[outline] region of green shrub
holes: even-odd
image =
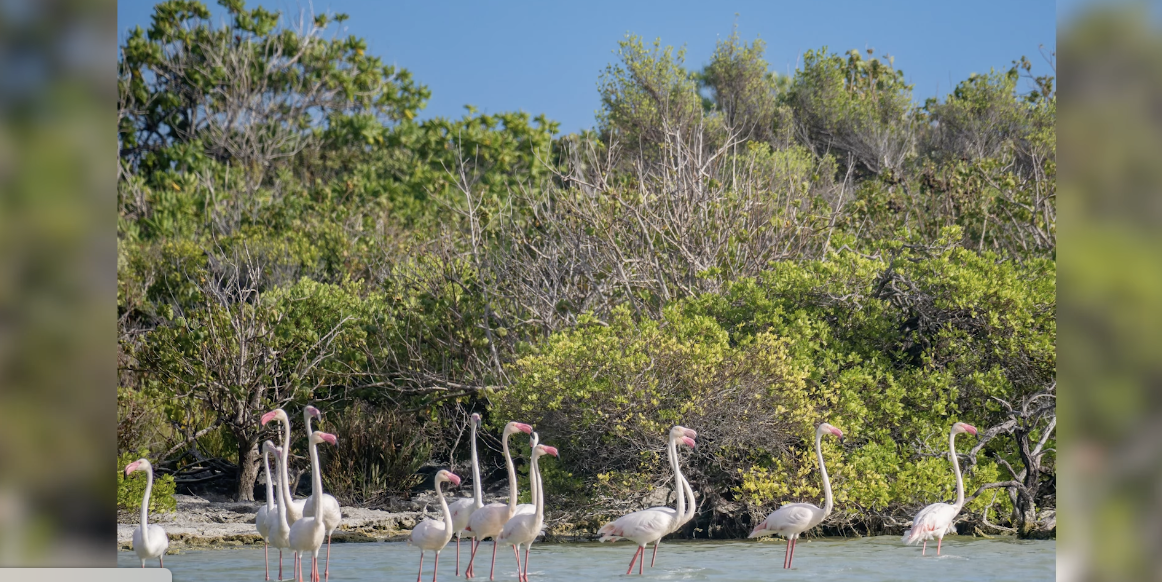
[[[117,505],[119,509],[130,510],[135,510],[139,508],[146,488],[147,478],[134,472],[127,477],[124,471],[127,465],[140,458],[148,458],[149,451],[144,449],[133,452],[125,452],[119,455],[117,462],[118,476]],[[166,512],[176,510],[176,502],[174,498],[175,482],[172,475],[159,475],[155,474],[154,483],[151,493],[149,506],[150,512]]]

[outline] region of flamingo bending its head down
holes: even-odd
[[[159,567],[164,567],[163,556],[168,548],[168,537],[164,529],[158,525],[148,523],[148,508],[153,482],[153,471],[150,462],[143,458],[128,464],[125,469],[126,477],[136,471],[144,471],[147,475],[147,481],[142,501],[140,515],[140,526],[134,530],[132,537],[134,551],[140,559],[142,568],[144,568],[146,559],[159,558]]]
[[[965,502],[964,488],[955,448],[955,436],[961,433],[977,434],[977,429],[973,426],[965,423],[957,422],[951,428],[949,439],[949,455],[952,463],[956,481],[957,498],[955,504],[939,503],[934,503],[920,510],[913,519],[912,527],[903,534],[902,541],[906,544],[912,544],[923,540],[922,556],[926,554],[926,542],[934,537],[938,540],[938,556],[940,555],[942,539],[948,532],[954,531],[954,520],[961,510]]]
[[[625,538],[639,543],[637,549],[627,571],[627,575],[632,572],[632,568],[640,555],[642,561],[639,565],[639,576],[644,569],[644,549],[651,543],[656,543],[663,537],[678,528],[686,514],[686,497],[683,493],[683,479],[677,457],[676,445],[679,441],[691,447],[695,446],[695,440],[686,434],[691,430],[681,426],[675,426],[669,432],[667,451],[678,489],[677,502],[677,509],[664,506],[648,508],[625,515],[603,526],[598,532],[601,542]]]
[[[820,524],[831,513],[833,506],[832,491],[821,450],[821,442],[823,434],[830,434],[842,439],[843,435],[841,430],[826,423],[822,423],[817,427],[815,439],[815,448],[824,487],[825,499],[824,507],[820,508],[810,503],[796,503],[786,504],[768,515],[766,519],[755,527],[748,537],[752,538],[775,534],[785,537],[788,541],[783,568],[790,568],[797,538],[803,533]]]
[[[454,526],[448,507],[441,488],[441,483],[448,482],[457,487],[461,481],[460,477],[446,470],[441,470],[436,474],[434,487],[442,510],[442,520],[425,519],[413,529],[410,538],[410,543],[421,549],[420,564],[416,582],[421,582],[424,551],[431,550],[435,551],[435,563],[433,571],[433,582],[437,581],[439,555],[452,537]]]

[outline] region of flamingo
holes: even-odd
[[[324,539],[325,531],[325,526],[323,518],[323,504],[316,504],[314,514],[310,516],[305,516],[292,526],[289,535],[290,547],[298,553],[297,568],[299,582],[302,582],[302,563],[305,559],[306,553],[312,553],[311,582],[318,582],[320,578],[317,568],[318,553]],[[312,470],[312,495],[323,495],[320,468],[317,449],[317,444],[325,442],[334,446],[338,443],[336,437],[331,434],[318,431],[311,433],[308,444]]]
[[[262,445],[265,484],[266,488],[266,504],[257,510],[255,521],[257,531],[264,541],[264,549],[266,568],[266,580],[269,580],[269,520],[271,515],[277,511],[274,498],[272,476],[269,461],[269,454],[274,448],[273,441],[267,440]]]
[[[141,561],[142,568],[145,568],[145,559],[159,558],[159,567],[164,568],[163,557],[169,545],[167,534],[162,526],[148,524],[148,508],[153,482],[153,468],[147,459],[142,458],[127,465],[125,469],[126,477],[136,471],[145,471],[147,475],[147,482],[142,501],[139,527],[134,530],[132,538],[133,549]]]
[[[413,529],[410,538],[410,543],[421,549],[419,572],[417,576],[417,582],[421,581],[424,551],[429,550],[436,551],[433,573],[433,582],[437,581],[439,554],[450,540],[454,530],[454,526],[452,518],[441,488],[441,483],[450,482],[455,486],[459,485],[461,481],[460,477],[446,470],[441,470],[436,474],[434,487],[442,510],[442,522],[427,518]]]
[[[291,527],[287,517],[287,508],[285,490],[281,482],[276,489],[276,511],[272,514],[268,514],[268,528],[269,544],[279,549],[279,571],[278,580],[283,580],[283,549],[290,549],[289,535]],[[281,447],[273,446],[272,451],[276,455],[275,459],[279,469],[279,473],[285,482],[286,470]],[[297,552],[294,556],[297,564]]]
[[[294,499],[289,487],[288,469],[289,463],[289,455],[291,440],[291,424],[288,416],[284,410],[280,408],[269,412],[261,417],[261,423],[264,427],[270,420],[279,420],[283,426],[282,466],[280,484],[283,491],[286,508],[286,515],[288,523],[292,525],[304,516],[305,501]]]
[[[684,475],[679,475],[679,479],[677,495],[681,495],[685,494],[686,500],[686,511],[680,518],[669,533],[675,532],[687,523],[693,518],[696,506],[696,502],[692,488]],[[654,567],[657,553],[661,540],[659,539],[654,545],[650,568]],[[685,429],[685,435],[691,439],[695,439],[698,433],[692,429]],[[673,450],[673,454],[677,455],[676,446]],[[670,451],[668,448],[668,455]]]
[[[324,577],[329,578],[329,557],[331,545],[331,537],[334,530],[340,525],[342,517],[340,506],[336,499],[331,494],[321,493],[323,505],[323,520],[327,537],[327,551]],[[311,421],[312,417],[321,419],[321,412],[316,407],[308,405],[304,409],[304,421],[308,435],[312,433]],[[305,501],[303,508],[303,515],[312,515],[315,511],[315,495],[311,494]]]
[[[473,413],[470,420],[471,442],[470,440],[471,451],[473,486],[473,497],[457,499],[449,506],[456,538],[456,577],[460,571],[460,542],[462,534],[467,533],[471,536],[473,532],[466,532],[470,517],[475,511],[483,506],[482,487],[477,453],[476,436],[477,429],[481,422],[481,416],[477,413]]]
[[[491,503],[483,506],[472,513],[467,531],[471,531],[475,540],[465,573],[470,579],[474,574],[473,564],[476,552],[485,538],[493,537],[493,554],[489,580],[494,580],[496,547],[495,536],[500,533],[505,523],[516,513],[518,492],[515,468],[513,464],[508,445],[508,438],[517,431],[531,434],[532,426],[514,421],[506,424],[502,434],[502,448],[507,467],[509,483],[509,503]]]
[[[679,493],[677,497],[677,510],[664,506],[645,509],[631,513],[603,526],[598,532],[601,542],[623,538],[638,542],[638,547],[627,571],[628,576],[631,572],[634,564],[640,556],[639,575],[643,572],[645,547],[651,543],[656,543],[664,536],[677,528],[686,512],[685,504],[686,496]],[[695,441],[686,434],[689,429],[675,425],[670,431],[667,446],[668,455],[680,493],[682,477],[676,451],[676,443],[680,441],[691,447],[695,447]]]
[[[832,490],[821,451],[821,442],[823,434],[831,434],[841,439],[843,435],[842,431],[825,422],[817,427],[815,438],[815,448],[824,487],[825,503],[822,509],[810,503],[794,503],[786,504],[768,515],[766,519],[755,527],[748,537],[752,538],[775,534],[784,536],[788,541],[784,564],[785,569],[790,569],[796,541],[799,535],[820,524],[831,513],[833,506]]]
[[[938,541],[938,556],[940,555],[942,539],[946,534],[955,530],[953,520],[960,512],[965,502],[964,488],[955,448],[955,438],[958,434],[966,432],[973,435],[977,435],[977,430],[974,426],[964,423],[958,422],[952,425],[949,437],[949,456],[952,463],[956,480],[957,499],[955,504],[949,504],[940,502],[929,505],[918,512],[913,520],[912,528],[906,531],[901,538],[903,542],[910,545],[918,541],[923,541],[922,555],[926,555],[926,542],[935,536]]]
[[[545,454],[558,457],[557,448],[539,444],[539,436],[534,431],[530,444],[530,486],[535,507],[534,513],[516,515],[507,522],[495,540],[500,543],[512,543],[517,557],[518,580],[528,582],[528,560],[530,547],[544,525],[544,491],[539,466],[539,457]],[[525,558],[522,572],[519,553],[521,544],[525,544]]]

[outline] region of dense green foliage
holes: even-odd
[[[139,458],[148,458],[149,450],[127,451],[119,454],[117,461],[118,476],[117,483],[117,506],[119,510],[138,511],[141,505],[147,483],[147,476],[136,472],[126,476],[124,471],[126,466]],[[175,484],[173,475],[155,475],[154,481],[150,496],[149,509],[151,513],[172,511],[176,509],[176,503],[174,498]]]
[[[555,122],[521,112],[416,121],[429,93],[406,72],[367,54],[361,38],[323,38],[344,15],[320,16],[304,30],[289,29],[275,13],[224,0],[233,22],[216,28],[199,2],[169,1],[156,6],[153,27],[129,34],[120,57],[118,313],[120,332],[119,447],[168,451],[155,464],[179,485],[206,481],[209,466],[230,466],[239,498],[250,499],[259,464],[257,444],[274,434],[257,425],[263,411],[286,405],[294,418],[308,400],[321,407],[341,447],[323,456],[327,488],[346,500],[368,502],[414,488],[425,465],[463,462],[466,415],[482,411],[494,429],[513,419],[529,422],[568,453],[544,472],[554,506],[581,524],[641,503],[666,478],[661,436],[675,422],[696,428],[704,445],[687,458],[702,504],[697,524],[715,535],[737,535],[770,506],[820,495],[809,433],[823,419],[847,431],[846,443],[826,443],[839,510],[827,527],[891,528],[918,505],[951,497],[952,478],[942,447],[955,419],[980,425],[982,439],[960,441],[970,487],[1000,486],[972,500],[969,513],[995,529],[1032,521],[1055,497],[1051,404],[1055,399],[1055,96],[1052,78],[1038,78],[1027,95],[1017,89],[1029,63],[965,80],[946,99],[917,106],[893,60],[811,50],[791,77],[769,72],[762,42],[727,37],[701,71],[686,70],[683,51],[629,36],[598,83],[603,105],[593,132],[559,137]]]

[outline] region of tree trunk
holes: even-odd
[[[239,444],[238,461],[238,472],[239,476],[236,499],[238,501],[254,501],[254,487],[259,471],[259,452],[257,446],[257,436],[235,435]]]

